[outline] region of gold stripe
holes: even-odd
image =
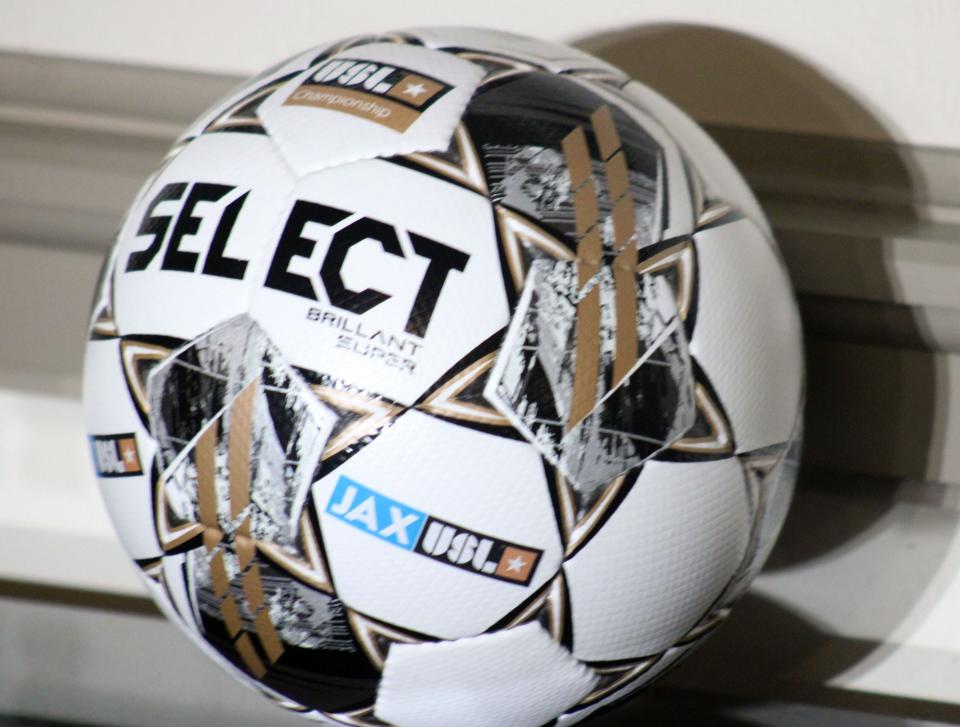
[[[261,644],[270,662],[273,663],[277,661],[284,652],[284,647],[271,620],[267,610],[263,610],[256,617],[254,621],[254,625]]]
[[[216,469],[216,447],[219,425],[219,419],[213,419],[207,428],[198,439],[195,449],[195,462],[197,474],[197,494],[200,524],[218,531],[219,527],[217,516],[217,499],[215,483]],[[205,544],[209,540],[205,535]]]
[[[219,529],[211,528],[203,528],[203,543],[207,552],[209,552],[221,542],[223,538],[223,533]]]
[[[635,216],[633,202],[631,196],[624,196],[619,199],[614,206],[612,213],[614,232],[614,246],[615,250],[620,250],[635,235]]]
[[[595,185],[592,179],[588,179],[576,192],[574,198],[575,226],[577,235],[585,233],[596,224],[599,211]]]
[[[605,170],[607,181],[609,195],[612,200],[616,200],[628,192],[629,188],[629,177],[626,157],[623,151],[619,150],[609,159],[605,162]]]
[[[598,271],[602,257],[602,241],[598,227],[593,227],[581,240],[578,246],[578,286],[581,290]]]
[[[243,575],[243,589],[248,601],[251,612],[256,613],[264,604],[264,595],[263,586],[258,566],[255,564]]]
[[[604,160],[609,158],[622,146],[616,129],[612,114],[608,106],[603,105],[591,114],[591,119],[600,152]]]
[[[569,431],[592,411],[596,403],[597,383],[599,375],[600,343],[599,339],[600,321],[600,286],[594,286],[578,304],[577,321],[577,333],[573,396],[571,406],[571,413],[565,429]]]
[[[222,597],[226,595],[229,589],[229,577],[227,573],[224,561],[224,556],[222,551],[218,551],[210,561],[210,567],[214,593],[218,596]]]
[[[592,167],[585,133],[583,127],[577,126],[562,141],[562,146],[570,176],[570,187],[575,190],[591,177]]]
[[[251,535],[251,518],[247,516],[236,532],[234,543],[239,563],[239,569],[244,570],[254,558],[256,551],[255,542]]]
[[[248,634],[244,632],[240,636],[235,642],[236,647],[241,659],[249,671],[255,678],[260,679],[266,674],[267,670],[261,659],[260,659]]]
[[[220,608],[223,618],[224,623],[231,638],[235,638],[242,629],[242,622],[236,601],[233,596],[228,596],[221,604]]]
[[[615,288],[616,326],[616,346],[613,367],[613,387],[617,386],[626,376],[636,363],[638,356],[637,311],[637,294],[635,268],[637,252],[634,239],[617,255],[613,265]]]
[[[243,389],[230,406],[230,423],[228,465],[229,473],[231,518],[236,518],[250,502],[250,456],[253,406],[257,391],[258,379],[254,379]]]

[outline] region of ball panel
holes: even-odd
[[[282,205],[284,220],[266,239],[280,239],[253,296],[251,311],[293,363],[301,367],[326,374],[396,402],[412,404],[455,363],[510,321],[489,202],[482,196],[438,178],[380,160],[353,163],[307,176],[296,188],[293,202]]]
[[[392,43],[373,43],[350,48],[320,62],[287,81],[258,107],[257,114],[290,166],[300,175],[363,159],[446,149],[462,113],[483,75],[483,70],[477,65],[450,55],[415,46]]]
[[[121,340],[116,338],[88,342],[85,353],[83,386],[86,429],[90,442],[95,471],[102,495],[121,542],[133,560],[159,557],[161,553],[153,525],[153,490],[151,464],[156,447],[155,442],[139,416],[126,386],[121,357]]]
[[[689,652],[693,645],[670,648],[651,667],[636,678],[610,692],[609,694],[596,701],[591,701],[585,706],[573,709],[559,716],[556,722],[556,727],[569,727],[582,722],[600,711],[629,698],[662,676],[674,666]]]
[[[731,420],[738,453],[786,441],[790,438],[801,401],[803,370],[800,321],[790,291],[790,284],[782,265],[761,229],[749,219],[741,219],[721,226],[702,230],[695,235],[699,264],[700,287],[697,323],[690,344],[690,350],[707,373]]]
[[[256,99],[260,100],[275,89],[276,85],[309,67],[314,62],[324,56],[330,46],[318,46],[304,51],[284,60],[245,80],[231,90],[192,123],[180,135],[174,145],[176,147],[203,133],[218,129],[228,129],[246,126],[242,121],[248,121],[254,125],[260,124],[253,110]]]
[[[257,266],[264,253],[264,241],[273,239],[275,224],[294,182],[266,138],[244,134],[213,134],[191,141],[159,174],[148,193],[139,200],[126,219],[117,242],[117,266],[114,277],[115,319],[120,334],[143,333],[188,339],[245,310],[258,273]]]
[[[539,457],[528,445],[449,424],[417,411],[408,411],[354,457],[316,482],[313,492],[336,590],[348,606],[383,622],[441,638],[456,638],[484,631],[541,587],[557,571],[563,553]],[[404,464],[385,469],[384,462]]]
[[[747,544],[750,527],[744,478],[737,458],[689,464],[648,461],[631,491],[594,538],[564,565],[570,596],[574,631],[573,654],[583,661],[605,661],[653,655],[667,649],[693,626],[722,591],[740,563]]]
[[[782,527],[793,495],[799,462],[800,434],[802,427],[802,417],[798,417],[791,440],[787,442],[740,455],[751,493],[754,522],[750,545],[744,563],[722,599],[725,604],[731,604],[744,593],[767,561]]]
[[[430,48],[456,49],[464,52],[487,53],[536,65],[557,73],[576,71],[591,72],[627,81],[627,76],[617,68],[593,56],[572,47],[506,32],[464,27],[431,27],[410,29],[404,32],[418,39]]]
[[[645,85],[632,81],[623,87],[622,92],[627,98],[656,117],[675,139],[706,183],[708,194],[716,199],[729,201],[742,210],[769,234],[770,228],[761,208],[750,188],[730,160],[708,134],[685,113],[663,96]]]
[[[662,235],[648,242],[655,243],[692,234],[696,222],[696,212],[693,205],[693,180],[677,141],[657,117],[646,112],[635,105],[624,102],[622,95],[615,89],[601,86],[582,79],[574,79],[580,84],[590,89],[604,100],[617,108],[655,140],[661,151],[657,176],[658,202],[662,224]]]
[[[519,727],[536,727],[545,723],[586,695],[596,682],[595,675],[578,663],[536,623],[503,631],[440,644],[394,645],[388,655],[374,713],[380,719],[396,725],[416,725],[420,727],[500,727],[504,725]]]

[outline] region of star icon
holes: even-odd
[[[507,561],[507,570],[511,572],[522,572],[523,568],[528,564],[521,556],[517,556]]]
[[[427,90],[421,82],[414,83],[408,82],[402,93],[404,95],[409,95],[416,99],[421,95],[427,92]]]

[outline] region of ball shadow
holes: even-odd
[[[704,125],[746,176],[770,218],[797,290],[806,337],[807,393],[805,447],[795,503],[766,571],[776,573],[836,557],[882,528],[895,527],[903,481],[926,481],[941,469],[934,441],[942,429],[937,403],[945,384],[938,377],[937,353],[928,349],[922,323],[908,306],[892,304],[898,297],[891,269],[890,236],[918,221],[925,192],[923,180],[906,150],[895,143],[896,132],[850,90],[789,52],[745,35],[709,27],[686,25],[648,25],[582,38],[575,45],[615,65],[674,101]],[[910,618],[921,598],[929,599],[951,538],[944,538],[936,554],[917,562],[909,584],[900,584],[893,569],[877,591],[894,594],[883,615],[876,640],[844,639],[829,635],[796,612],[752,592],[739,604],[730,620],[695,656],[665,680],[666,689],[687,688],[733,694],[799,694],[799,684],[824,686],[816,697],[805,687],[804,700],[847,699],[851,694],[825,687],[833,677],[861,663]],[[920,716],[931,711],[913,702],[876,698],[865,707],[879,713]],[[644,696],[612,713],[612,724],[633,723],[653,697]],[[809,583],[810,588],[832,588],[837,585]],[[953,718],[960,716],[956,709],[945,707]],[[864,597],[851,589],[850,599]]]

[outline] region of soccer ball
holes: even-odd
[[[789,282],[763,214],[732,164],[691,120],[660,96],[600,60],[570,48],[488,30],[427,29],[357,38],[297,55],[249,81],[189,128],[135,200],[104,268],[90,322],[85,371],[87,424],[96,472],[119,535],[158,606],[223,667],[288,709],[333,725],[468,726],[571,724],[641,688],[673,665],[723,620],[769,554],[793,489],[803,387],[800,325]]]

